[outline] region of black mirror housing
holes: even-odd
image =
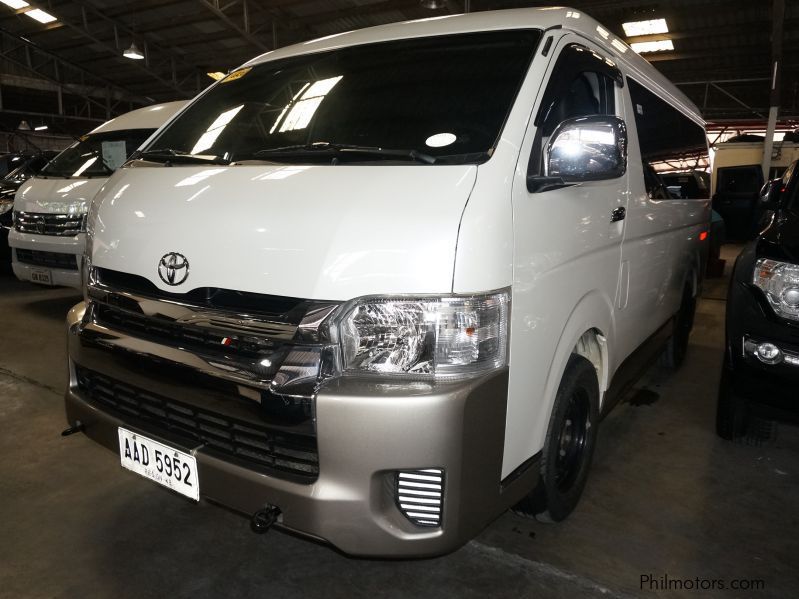
[[[775,210],[779,209],[784,189],[782,179],[772,179],[774,180],[767,181],[761,189],[759,195],[759,201],[761,208],[768,210]]]

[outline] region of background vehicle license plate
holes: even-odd
[[[30,273],[30,281],[35,283],[48,284],[48,285],[52,284],[51,271],[47,270],[31,270]]]
[[[196,460],[193,456],[162,444],[158,442],[120,427],[118,431],[120,448],[121,465],[126,468],[181,494],[199,501],[199,489]]]

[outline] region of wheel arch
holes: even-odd
[[[584,357],[592,363],[597,371],[600,394],[600,404],[597,408],[601,410],[614,367],[612,349],[614,345],[615,323],[612,300],[593,290],[582,297],[577,303],[563,326],[561,335],[552,358],[543,393],[544,399],[535,420],[536,438],[545,438],[557,391],[571,355],[575,353]]]

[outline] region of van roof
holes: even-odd
[[[179,110],[188,103],[186,101],[175,101],[153,105],[128,112],[106,122],[94,129],[89,133],[100,133],[120,130],[137,129],[157,129],[162,125]]]
[[[594,19],[579,10],[567,7],[544,7],[512,9],[442,16],[389,24],[336,34],[269,51],[249,61],[241,66],[250,66],[268,61],[304,54],[363,44],[399,39],[484,31],[527,28],[568,30],[589,39],[601,47],[619,63],[623,63],[636,79],[669,100],[673,105],[704,126],[704,122],[696,105],[648,62]]]

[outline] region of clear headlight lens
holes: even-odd
[[[344,370],[391,374],[413,374],[423,376],[443,376],[471,374],[507,365],[507,346],[509,307],[510,298],[507,291],[488,295],[405,298],[368,298],[355,301],[339,321],[338,331],[342,349]]]
[[[753,276],[753,283],[763,291],[771,306],[778,315],[793,320],[799,321],[799,265],[764,259],[759,259],[756,263]]]

